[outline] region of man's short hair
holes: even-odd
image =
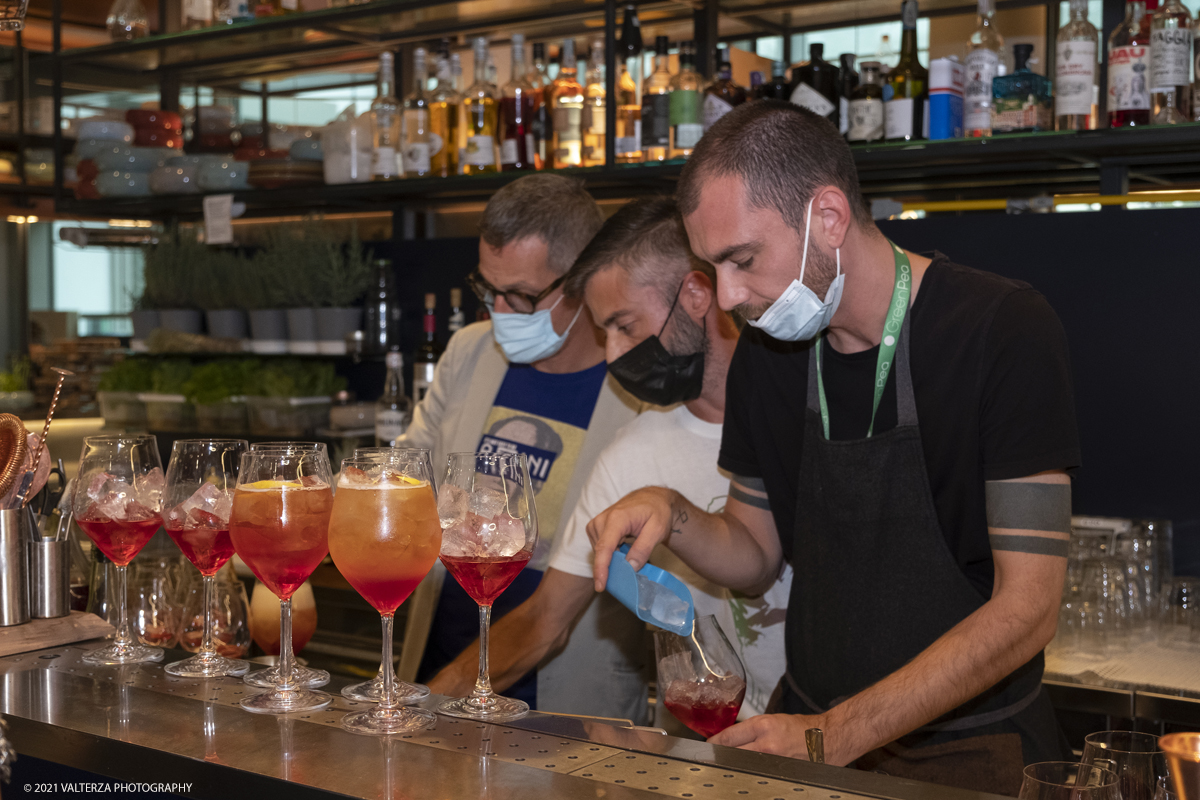
[[[593,198],[585,190],[581,180],[550,174],[537,174],[520,178],[497,191],[486,205],[480,224],[480,235],[484,242],[497,249],[524,238],[536,236],[548,245],[548,266],[556,274],[561,275],[569,269],[579,253],[600,228],[603,222],[603,215]]]
[[[692,271],[699,271],[707,275],[715,286],[715,271],[711,265],[695,257],[689,248],[687,236],[675,199],[667,196],[656,196],[637,199],[625,205],[609,218],[579,256],[567,277],[564,290],[568,297],[581,299],[591,278],[597,273],[611,266],[619,266],[625,270],[636,285],[654,290],[670,305],[687,274]]]
[[[698,208],[702,186],[706,181],[727,175],[737,175],[746,186],[748,200],[753,207],[777,210],[789,225],[798,231],[803,231],[808,203],[818,188],[831,185],[840,189],[846,196],[855,219],[860,226],[873,227],[873,219],[861,193],[856,168],[850,148],[831,121],[793,103],[764,99],[741,105],[724,115],[700,140],[682,171],[676,194],[682,214],[691,214]]]

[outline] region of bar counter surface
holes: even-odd
[[[246,694],[259,691],[234,678],[205,681],[169,677],[159,664],[91,668],[79,658],[99,643],[90,643],[46,649],[0,659],[0,706],[18,754],[95,773],[118,783],[191,784],[178,794],[194,798],[268,797],[309,798],[346,797],[396,800],[532,798],[630,800],[665,796],[710,800],[796,798],[807,800],[989,800],[999,797],[712,745],[583,719],[536,713],[501,726],[439,716],[433,729],[404,736],[374,737],[351,734],[338,726],[344,713],[363,707],[340,696],[341,678],[324,687],[335,699],[325,711],[276,717],[245,712],[237,704]],[[432,696],[421,705],[431,708],[444,698]],[[167,661],[188,655],[179,651],[168,651]]]

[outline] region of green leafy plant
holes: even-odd
[[[333,363],[326,361],[304,361],[297,359],[282,359],[275,361],[265,362],[255,374],[249,394],[271,397],[308,397],[332,395],[346,388],[346,379],[337,375]]]
[[[190,377],[183,385],[183,392],[189,402],[206,405],[222,402],[229,398],[247,394],[253,385],[255,374],[262,366],[258,359],[219,359],[197,366],[192,372]]]
[[[350,240],[345,245],[329,236],[324,237],[324,253],[323,267],[318,274],[321,288],[321,305],[335,308],[352,306],[368,288],[372,275],[373,251],[364,249],[358,235],[357,224],[351,226]]]
[[[184,388],[192,373],[192,365],[187,359],[163,359],[154,367],[152,379],[152,391],[165,394],[184,394]]]
[[[98,382],[98,391],[119,392],[147,392],[152,390],[155,366],[154,360],[146,358],[130,358],[117,362],[104,373]]]
[[[8,372],[0,372],[0,392],[14,392],[28,390],[31,376],[31,366],[28,359],[14,359],[11,368]]]
[[[321,304],[323,289],[319,279],[325,247],[311,225],[306,224],[298,227],[274,226],[267,231],[265,244],[254,256],[255,267],[271,301],[271,307],[296,308],[314,307]]]
[[[197,241],[195,232],[172,227],[160,237],[157,244],[144,248],[144,293],[134,302],[138,309],[189,309],[202,307],[203,292],[210,284],[206,279],[208,254],[203,244]]]

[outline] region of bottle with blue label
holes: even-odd
[[[995,78],[993,82],[994,115],[993,131],[998,133],[1053,130],[1053,93],[1051,80],[1029,69],[1027,63],[1033,51],[1033,44],[1016,44],[1013,48],[1015,69],[1013,73]]]
[[[929,112],[928,139],[939,140],[962,137],[964,130],[964,83],[965,73],[964,66],[954,56],[932,60],[930,67]]]

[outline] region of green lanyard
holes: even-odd
[[[912,278],[910,262],[903,250],[889,241],[894,251],[895,269],[895,280],[893,292],[883,330],[877,362],[877,376],[875,382],[872,415],[866,438],[872,437],[875,418],[881,401],[909,303]],[[825,439],[830,439],[829,414],[822,377],[821,344],[825,334],[821,334],[815,345],[820,411]]]

